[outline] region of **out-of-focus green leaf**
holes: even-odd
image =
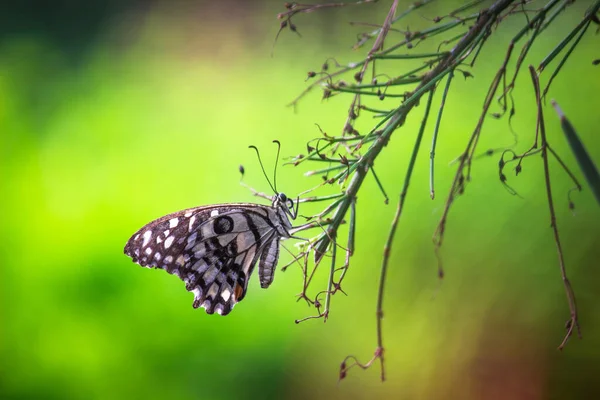
[[[562,110],[554,100],[552,100],[552,104],[560,118],[561,122],[561,126],[569,144],[586,179],[598,203],[600,204],[600,175],[597,168],[588,153],[584,145],[577,134],[573,126],[564,114]]]

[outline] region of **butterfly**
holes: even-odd
[[[236,303],[245,297],[249,279],[257,263],[261,288],[267,288],[272,282],[279,255],[279,241],[292,237],[292,220],[296,219],[298,208],[294,201],[271,185],[275,193],[270,206],[250,203],[230,203],[196,207],[176,212],[157,219],[140,228],[127,242],[124,251],[135,263],[147,268],[159,268],[179,277],[186,285],[186,289],[194,294],[193,308],[203,307],[208,314],[227,315]]]

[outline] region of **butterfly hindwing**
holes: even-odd
[[[256,204],[229,204],[227,205],[200,207],[177,212],[158,219],[146,225],[132,236],[125,247],[125,253],[141,266],[149,268],[159,268],[177,276],[186,283],[186,289],[194,294],[194,308],[203,307],[209,313],[217,312],[222,315],[228,314],[234,305],[244,298],[250,275],[260,257],[259,272],[262,287],[266,287],[272,280],[278,254],[279,239],[286,230],[282,229],[281,220],[274,208]]]

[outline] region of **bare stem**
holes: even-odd
[[[567,276],[563,253],[556,218],[553,201],[547,149],[548,149],[548,144],[546,136],[540,89],[538,77],[534,67],[530,64],[529,69],[532,79],[535,91],[536,101],[538,110],[537,123],[537,128],[539,129],[541,140],[541,149],[544,168],[545,183],[549,210],[551,227],[553,230],[561,274],[568,302],[570,313],[570,319],[567,323],[567,332],[558,349],[562,350],[576,327],[579,338],[581,338],[581,332],[579,324],[575,296],[569,280]]]

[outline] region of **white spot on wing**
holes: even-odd
[[[148,256],[149,255],[152,253],[152,250],[149,246],[148,248],[146,248],[145,252]]]
[[[163,240],[162,239],[160,236],[157,236],[156,243],[157,241],[157,245],[158,244],[162,243]]]
[[[189,211],[185,213],[184,216],[184,217],[188,218],[193,214],[191,213],[193,212]]]
[[[179,255],[175,262],[177,264],[181,266],[183,266],[185,263],[185,259],[184,255]]]
[[[165,241],[164,245],[165,249],[168,249],[170,247],[174,240],[174,236],[169,236]]]
[[[166,263],[164,264],[169,264],[173,261],[173,257],[169,255],[170,256],[165,257],[164,261]]]
[[[200,287],[196,287],[191,291],[194,293],[194,297],[197,299],[201,298],[202,294]]]
[[[156,252],[154,256],[154,257],[156,261],[160,261],[160,260],[162,256],[159,252]]]
[[[177,227],[179,220],[177,217],[172,219],[169,222],[169,226],[170,228],[174,228]]]
[[[147,230],[143,235],[143,240],[142,247],[145,247],[149,242],[152,235],[152,231],[151,230]]]
[[[218,292],[219,286],[217,283],[213,283],[207,293],[207,296],[212,298],[213,299],[214,299]]]
[[[219,213],[218,209],[214,209],[213,211],[212,209],[210,216],[213,217],[218,216],[219,214]]]
[[[223,289],[222,293],[221,291],[221,296],[225,302],[227,302],[231,296],[231,291],[228,289]]]
[[[195,215],[191,217],[189,221],[189,226],[188,230],[191,231],[194,223],[195,223],[196,217]]]

